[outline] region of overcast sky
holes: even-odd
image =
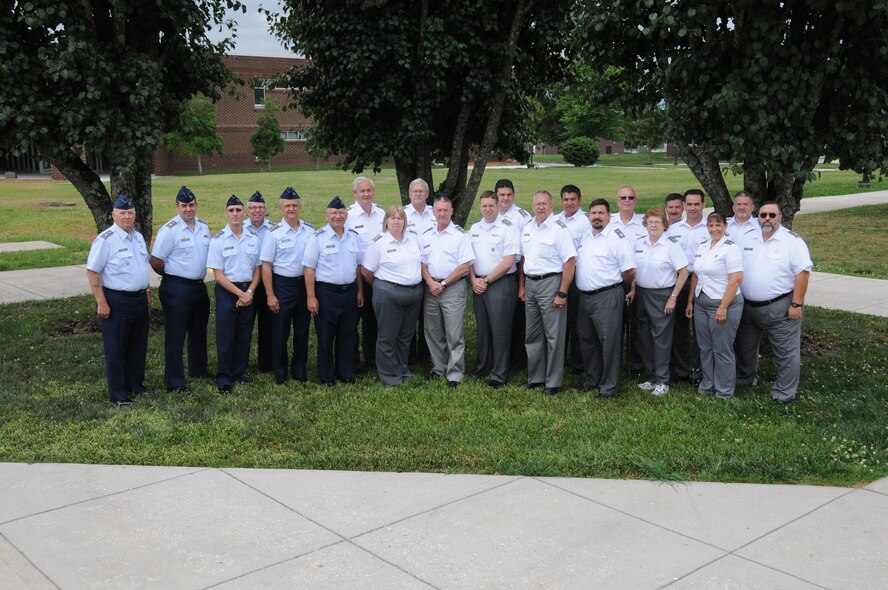
[[[237,22],[237,33],[236,48],[229,53],[237,55],[249,55],[287,57],[296,57],[293,53],[286,51],[281,45],[278,39],[269,33],[266,18],[263,13],[258,12],[259,6],[278,11],[281,3],[277,0],[241,0],[247,7],[247,13],[229,13],[228,16]],[[214,30],[209,33],[210,38],[216,41],[220,40],[227,35]]]

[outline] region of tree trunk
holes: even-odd
[[[132,171],[126,168],[118,166],[112,160],[111,167],[111,188],[112,200],[122,194],[129,196],[134,202],[136,213],[136,229],[141,232],[147,244],[151,243],[153,232],[152,181],[151,177],[152,164],[151,156],[133,167]]]
[[[709,196],[716,211],[727,217],[732,214],[732,202],[717,158],[713,157],[707,150],[705,144],[693,147],[681,140],[676,140],[676,148],[706,192]]]
[[[199,175],[203,175],[202,163],[201,154],[197,154],[197,161],[199,173]]]
[[[650,146],[647,146],[647,158],[646,165],[653,165],[652,156],[652,146],[648,145]]]
[[[99,175],[95,172],[81,159],[80,154],[68,149],[63,149],[58,153],[46,156],[52,163],[72,184],[82,196],[92,215],[98,232],[103,231],[113,223],[111,215],[113,207],[113,203],[108,192]]]

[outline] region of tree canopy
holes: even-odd
[[[214,153],[224,156],[224,144],[215,123],[216,108],[214,104],[204,96],[196,96],[183,104],[178,127],[166,134],[164,142],[168,149],[173,150],[181,147],[182,154],[193,157],[197,156],[198,172],[203,175],[202,161],[201,157],[205,155],[210,156]]]
[[[214,98],[230,77],[219,56],[232,45],[230,39],[214,44],[205,35],[210,26],[229,26],[224,17],[226,8],[243,9],[238,0],[134,0],[110,3],[104,0],[15,0],[0,11],[0,85],[3,89],[3,102],[0,106],[0,150],[18,151],[31,142],[41,157],[53,163],[77,188],[92,211],[98,230],[110,225],[113,199],[122,192],[134,197],[139,228],[149,241],[152,233],[151,182],[152,156],[163,132],[177,125],[181,104],[199,92]],[[97,174],[81,160],[83,146],[105,155],[110,164],[111,187],[110,195]]]
[[[271,171],[271,158],[283,152],[285,148],[285,140],[281,137],[282,130],[276,116],[279,109],[274,101],[266,99],[263,103],[263,108],[257,118],[258,128],[252,135],[250,140],[253,147],[252,153],[258,160],[267,164],[267,169]]]
[[[864,173],[885,168],[888,147],[888,4],[882,2],[814,0],[786,2],[753,0],[694,2],[623,2],[619,0],[583,0],[576,15],[581,49],[592,54],[601,68],[619,67],[624,104],[649,105],[665,100],[670,132],[681,154],[723,214],[730,210],[730,201],[719,161],[727,161],[729,168],[744,175],[744,187],[759,198],[777,200],[789,225],[798,208],[804,186],[820,156],[839,159],[842,168]]]
[[[538,87],[559,78],[568,57],[565,46],[572,0],[553,0],[544,4],[534,0],[465,2],[454,0],[346,0],[332,1],[284,0],[284,11],[275,21],[274,30],[286,44],[309,59],[305,66],[290,73],[289,87],[300,89],[293,97],[306,114],[314,119],[313,140],[341,158],[344,167],[358,173],[369,167],[376,169],[388,158],[394,158],[403,202],[407,202],[408,183],[416,177],[426,179],[436,194],[452,198],[457,222],[465,223],[491,153],[506,152],[527,159],[532,104],[528,97],[535,95]],[[437,185],[432,182],[432,161],[443,161],[448,167],[446,178]],[[467,166],[473,156],[474,168],[470,177]]]

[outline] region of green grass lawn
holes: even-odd
[[[864,206],[828,212],[796,216],[794,223],[794,230],[804,236],[814,262],[816,271],[888,280],[888,257],[885,253],[887,243],[884,237],[884,229],[888,219],[888,204]]]
[[[0,271],[84,263],[90,243],[96,234],[95,224],[81,197],[69,183],[62,182],[0,179],[0,242],[46,240],[62,245],[63,249],[39,253],[0,253]],[[160,177],[153,181],[155,229],[175,214],[174,197],[180,186],[186,183],[199,197],[199,215],[216,231],[224,226],[224,205],[231,193],[245,198],[259,189],[269,201],[273,219],[281,219],[275,207],[277,198],[285,186],[294,186],[303,198],[303,218],[315,224],[324,224],[323,211],[330,199],[338,194],[350,203],[352,175],[341,170],[316,170],[257,172],[180,177]],[[639,210],[661,205],[665,194],[700,186],[686,167],[636,168],[629,162],[616,161],[610,165],[590,168],[561,167],[530,169],[489,169],[485,175],[484,187],[491,187],[498,178],[507,177],[515,181],[518,205],[529,208],[533,192],[544,188],[555,194],[567,183],[580,185],[586,202],[597,197],[613,198],[619,186],[629,184],[635,186],[639,195]],[[819,179],[807,186],[806,196],[857,193],[857,175],[845,172],[824,172]],[[383,205],[400,202],[393,168],[385,168],[377,177],[377,201]],[[729,189],[735,191],[741,188],[740,177],[728,176]],[[888,188],[887,182],[873,184],[871,191]],[[602,156],[605,161],[639,154]],[[66,207],[50,206],[58,203],[74,203]],[[479,219],[476,212],[469,221]]]
[[[526,375],[514,374],[508,387],[492,391],[470,377],[455,391],[424,378],[428,367],[418,367],[410,383],[397,389],[381,386],[374,375],[363,375],[355,386],[276,386],[268,375],[261,375],[229,397],[219,397],[211,380],[197,381],[191,397],[163,393],[138,401],[130,411],[111,408],[107,399],[100,334],[88,329],[96,311],[91,297],[0,306],[0,334],[6,344],[0,352],[0,461],[53,462],[445,472],[857,485],[888,475],[888,392],[883,364],[888,355],[888,319],[813,308],[806,310],[800,400],[785,407],[771,401],[767,386],[742,390],[729,402],[695,396],[687,385],[675,385],[667,396],[655,399],[625,380],[618,398],[605,401],[570,390],[552,399],[519,387]],[[147,385],[158,392],[162,383],[162,328],[151,331]],[[474,363],[473,323],[467,314],[468,363]],[[766,383],[775,377],[773,361],[765,358],[760,374]],[[579,386],[579,377],[569,375],[566,386]],[[309,366],[314,377],[314,351]]]

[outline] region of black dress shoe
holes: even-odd
[[[231,393],[232,391],[232,385],[230,384],[224,384],[226,385],[222,385],[218,386],[218,390],[221,395],[227,395]]]
[[[494,380],[490,380],[488,384],[490,388],[497,389],[502,387],[506,385],[505,384],[504,382]]]
[[[137,391],[133,392],[133,395],[143,397],[150,397],[154,394],[152,392],[147,390],[142,390],[144,391]]]
[[[553,396],[557,395],[559,391],[559,387],[547,387],[543,389],[542,395],[547,396]]]
[[[275,383],[278,385],[282,385],[286,384],[287,379],[275,379]]]
[[[237,379],[236,382],[239,385],[245,385],[249,383],[249,380],[245,377],[243,378]]]
[[[133,404],[132,400],[128,398],[124,400],[120,400],[111,402],[115,404],[117,408],[130,408]]]
[[[584,393],[590,393],[596,390],[598,386],[590,385],[583,385],[579,390]]]
[[[448,388],[451,389],[456,389],[459,385],[460,384],[458,381],[454,381],[450,380],[452,381],[448,381]]]
[[[607,394],[599,393],[597,397],[602,399],[606,399],[616,397],[617,393],[616,392]]]
[[[536,389],[544,387],[544,383],[538,383],[526,382],[523,387],[526,389]]]
[[[434,380],[438,379],[442,377],[442,374],[437,372],[437,371],[432,370],[429,374],[428,379],[430,380]]]
[[[190,388],[186,385],[182,385],[184,386],[167,387],[167,391],[170,392],[182,394],[188,394],[192,393]]]

